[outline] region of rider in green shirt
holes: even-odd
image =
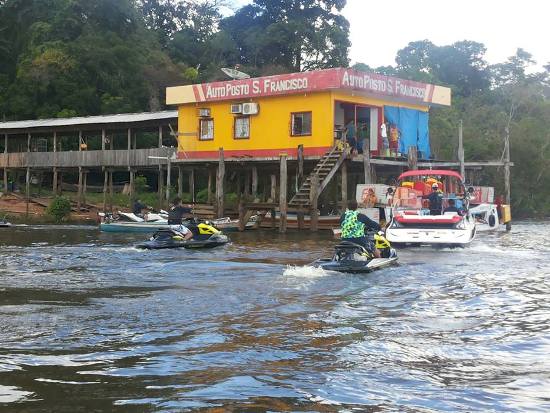
[[[342,215],[340,221],[342,231],[341,236],[342,240],[353,242],[362,246],[373,253],[376,258],[380,258],[380,254],[372,242],[365,235],[365,228],[380,232],[381,228],[380,225],[365,215],[358,212],[357,209],[358,205],[356,200],[351,200],[348,204],[348,208]]]

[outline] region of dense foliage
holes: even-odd
[[[53,218],[55,222],[59,223],[69,217],[71,210],[71,203],[69,199],[65,197],[61,196],[56,196],[52,201],[47,208],[46,213]]]
[[[222,11],[232,4],[227,0],[0,0],[0,116],[5,120],[101,114],[163,109],[165,86],[222,79],[221,67],[239,67],[253,76],[349,65],[349,24],[341,13],[346,0],[254,0],[224,18]],[[397,53],[395,66],[372,68],[360,62],[356,67],[390,75],[447,85],[453,89],[453,107],[431,110],[431,133],[433,150],[438,158],[455,159],[458,121],[463,119],[466,160],[501,159],[505,129],[510,130],[513,168],[513,196],[516,211],[545,214],[550,213],[550,139],[549,66],[534,74],[531,54],[522,49],[503,63],[489,65],[485,60],[485,45],[474,41],[463,41],[448,45],[438,46],[426,40],[411,42]],[[477,178],[482,182],[498,184],[502,180],[493,178],[502,171],[488,169]]]

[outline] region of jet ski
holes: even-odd
[[[198,223],[186,223],[186,227],[193,233],[193,238],[185,241],[182,234],[176,230],[170,228],[158,230],[149,240],[136,245],[137,248],[146,249],[189,248],[187,249],[212,248],[226,244],[230,241],[228,237],[216,228],[207,222],[202,222]]]
[[[375,258],[373,254],[361,245],[348,241],[343,240],[334,247],[334,255],[330,258],[323,258],[316,261],[310,265],[326,270],[353,273],[366,273],[395,264],[398,258],[395,250],[385,238],[382,234],[374,234],[375,247],[381,252],[381,258]]]

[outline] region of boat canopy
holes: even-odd
[[[398,181],[408,177],[417,176],[430,176],[434,175],[447,176],[451,176],[456,178],[462,182],[463,180],[462,176],[457,172],[449,170],[411,170],[403,173],[398,177]]]

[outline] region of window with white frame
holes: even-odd
[[[312,112],[298,112],[291,114],[291,136],[303,136],[312,134]]]
[[[199,140],[213,140],[214,138],[214,120],[211,118],[205,118],[199,120]]]
[[[234,118],[234,139],[245,139],[250,137],[250,117],[246,116],[239,116]]]

